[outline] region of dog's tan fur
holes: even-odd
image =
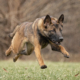
[[[43,32],[44,28],[44,18],[46,17],[43,17],[41,18],[36,19],[34,22],[28,22],[22,23],[22,24],[17,26],[15,30],[14,29],[13,33],[10,34],[11,38],[12,36],[13,38],[11,42],[11,44],[8,50],[6,50],[6,54],[7,56],[12,52],[16,54],[16,55],[13,60],[16,61],[18,58],[19,57],[22,55],[27,54],[25,55],[30,55],[34,49],[35,53],[35,54],[42,69],[46,68],[48,66],[45,65],[41,55],[41,48],[43,48],[47,46],[48,44],[47,42],[46,44],[44,39],[43,38],[44,41],[41,45],[39,41],[39,36],[37,31],[37,27],[39,29],[41,34],[44,36],[45,36]],[[52,48],[53,46],[54,50],[62,52],[64,55],[65,56],[69,56],[69,54],[65,49],[65,48],[60,45],[58,45],[50,41],[49,42],[49,43],[51,46]],[[51,21],[55,23],[56,23],[57,19],[52,17],[51,16]],[[27,52],[26,50],[24,51],[23,52],[23,48],[26,43],[27,47]],[[14,34],[14,38],[13,36]]]

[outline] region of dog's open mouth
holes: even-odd
[[[48,39],[50,41],[53,43],[57,44],[58,45],[62,44],[61,43],[60,41],[56,41]]]
[[[58,45],[62,44],[61,43],[60,41],[55,41],[53,40],[52,42]]]
[[[62,43],[60,42],[52,42],[58,45],[60,45]]]

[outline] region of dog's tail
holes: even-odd
[[[9,34],[9,37],[12,38],[13,38],[13,37],[20,27],[20,25],[16,26],[16,27],[13,32]]]

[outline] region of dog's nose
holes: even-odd
[[[60,42],[64,41],[63,40],[63,37],[59,37]]]

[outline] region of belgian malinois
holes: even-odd
[[[17,26],[13,32],[13,33],[10,34],[11,37],[13,37],[11,44],[8,50],[6,50],[6,54],[7,56],[12,52],[16,54],[16,55],[13,59],[14,63],[21,55],[29,55],[33,52],[31,51],[34,51],[40,65],[41,69],[47,68],[48,67],[44,64],[41,54],[41,49],[46,47],[49,43],[51,46],[52,50],[58,51],[62,53],[66,58],[69,58],[69,54],[65,49],[64,47],[59,44],[63,41],[62,31],[64,18],[64,17],[63,13],[59,18],[60,19],[57,19],[51,16],[47,15],[44,17],[38,18],[33,22],[25,22],[20,25]],[[26,43],[26,46],[27,50],[23,50],[23,48]]]

